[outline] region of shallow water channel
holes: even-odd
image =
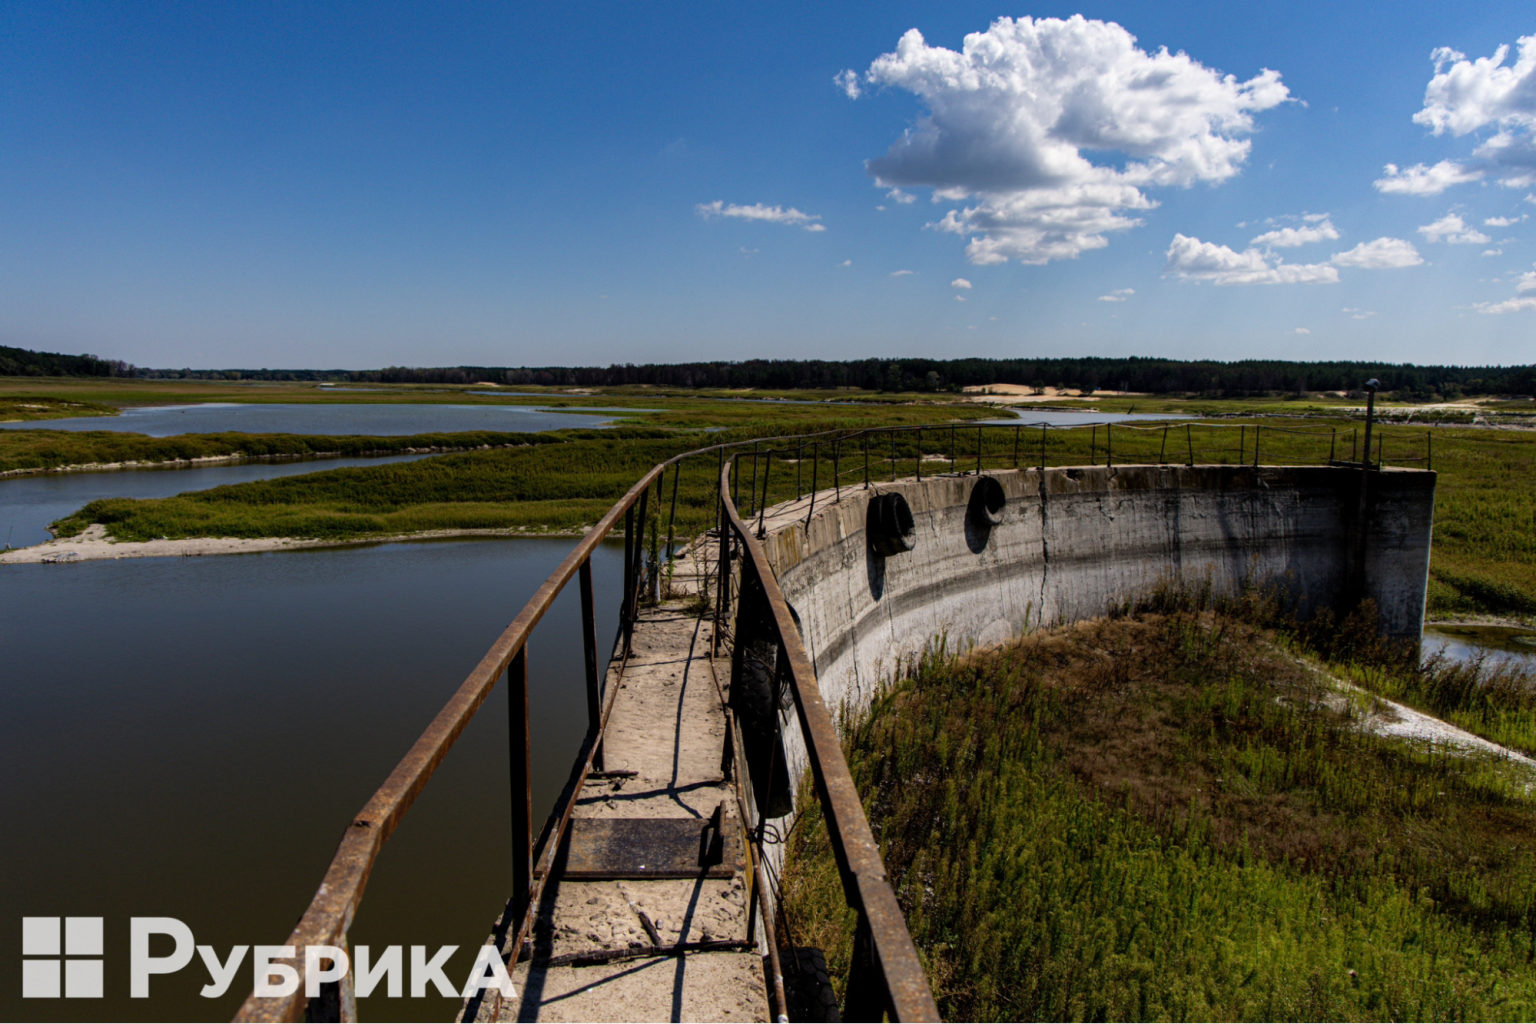
[[[4,913],[0,957],[18,962],[18,916],[102,916],[106,922],[106,999],[94,1003],[21,1001],[17,984],[0,986],[0,1019],[229,1019],[251,987],[249,958],[225,997],[205,1000],[197,992],[208,979],[199,959],[177,975],[154,979],[149,1000],[129,1000],[126,955],[130,916],[175,916],[224,956],[233,944],[281,944],[316,889],[344,828],[575,540],[444,541],[189,559],[146,559],[0,567],[0,807]],[[459,984],[510,888],[508,710],[501,682],[384,850],[351,934],[354,944],[460,945],[447,971]],[[586,722],[577,588],[573,582],[538,628],[529,647],[536,817],[541,821],[568,772]],[[603,662],[614,635],[622,547],[604,546],[594,557]],[[457,999],[384,999],[381,991],[361,1004],[364,1019],[452,1019]]]
[[[424,453],[381,457],[266,461],[186,468],[142,469],[102,472],[41,474],[0,479],[0,545],[20,548],[44,542],[52,537],[46,527],[90,502],[107,497],[159,498],[217,486],[350,467],[372,466],[409,461],[430,457]]]
[[[557,412],[534,406],[421,404],[275,404],[203,403],[199,404],[126,408],[118,416],[84,417],[0,424],[2,428],[133,432],[159,437],[190,433],[214,433],[225,432],[392,436],[443,432],[476,431],[529,432],[599,427],[614,419],[612,414]]]
[[[1482,657],[1488,664],[1512,663],[1536,670],[1536,630],[1496,625],[1446,623],[1429,623],[1424,628],[1422,649],[1425,660],[1437,654],[1459,661],[1472,661]]]

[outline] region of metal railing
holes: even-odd
[[[948,474],[1063,464],[1085,454],[1089,465],[1192,464],[1202,455],[1249,464],[1248,426],[1200,423],[1149,427],[1102,423],[1068,427],[1022,423],[988,425],[946,424],[830,431],[716,445],[681,454],[653,467],[588,531],[522,609],[347,828],[318,890],[285,943],[295,955],[272,961],[295,969],[300,986],[287,996],[248,996],[235,1020],[356,1020],[350,966],[339,980],[323,980],[316,997],[307,996],[308,946],[348,948],[347,937],[380,850],[505,672],[509,687],[513,891],[493,936],[509,964],[522,954],[546,880],[587,776],[602,769],[602,739],[618,686],[602,686],[595,623],[591,554],[622,522],[625,547],[619,633],[614,652],[621,681],[644,595],[660,596],[662,578],[690,528],[703,556],[718,542],[717,564],[700,575],[715,580],[715,643],[728,631],[734,579],[740,603],[762,600],[768,630],[754,638],[772,648],[794,705],[848,903],[859,915],[844,1019],[937,1019],[936,1007],[870,830],[810,661],[759,540],[770,504],[813,517],[818,493],[908,475],[932,475],[935,462]],[[573,577],[579,580],[588,722],[572,771],[541,831],[533,833],[527,643],[535,628]],[[1379,431],[1377,459],[1363,465],[1351,432],[1351,461],[1343,462],[1341,433],[1266,427],[1262,436],[1293,434],[1318,438],[1304,454],[1282,444],[1265,446],[1265,458],[1290,455],[1295,463],[1380,468],[1386,456],[1387,432]],[[712,498],[679,518],[679,487],[690,459],[697,475],[702,462]],[[313,965],[320,977],[334,975],[334,963],[321,957]],[[1393,460],[1431,462],[1430,442],[1425,431],[1424,453]],[[1252,465],[1260,459],[1261,429],[1252,427]],[[1182,426],[1184,458],[1167,458]],[[661,508],[670,496],[664,543]],[[1400,448],[1419,434],[1392,438]],[[753,888],[760,908],[761,882]]]

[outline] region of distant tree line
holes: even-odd
[[[1154,358],[964,359],[760,360],[611,365],[606,367],[392,367],[364,371],[269,369],[192,370],[146,369],[92,356],[65,356],[0,347],[0,375],[133,376],[155,379],[244,380],[311,382],[532,385],[578,387],[641,385],[687,389],[860,389],[870,391],[957,391],[965,387],[1003,384],[1089,391],[1121,390],[1159,394],[1199,394],[1238,397],[1289,392],[1358,390],[1366,379],[1379,378],[1383,390],[1414,397],[1536,393],[1536,366],[1462,366],[1399,364],[1352,361],[1301,362],[1278,360],[1194,361]]]
[[[0,346],[0,376],[63,376],[86,377],[133,377],[137,371],[134,366],[119,360],[103,360],[91,354],[74,356],[53,353],[35,352],[23,349]]]
[[[773,360],[669,364],[617,364],[607,367],[491,368],[479,367],[427,368],[394,367],[350,373],[351,380],[384,383],[492,383],[500,385],[597,386],[647,385],[676,388],[825,389],[856,388],[871,391],[957,391],[965,387],[1004,384],[1092,391],[1101,389],[1156,393],[1192,393],[1243,396],[1277,392],[1354,391],[1375,376],[1384,390],[1418,396],[1476,394],[1536,394],[1536,366],[1492,367],[1432,366],[1342,361],[1296,362],[1278,360],[1194,361],[1134,357],[1130,358],[1029,359]]]

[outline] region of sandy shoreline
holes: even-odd
[[[104,525],[94,524],[75,537],[54,539],[34,546],[0,552],[0,564],[70,563],[83,561],[157,557],[191,557],[255,553],[322,548],[352,547],[409,541],[470,538],[567,538],[584,536],[585,530],[537,532],[509,529],[480,529],[442,530],[341,540],[282,538],[195,538],[138,542],[119,542],[108,539]]]

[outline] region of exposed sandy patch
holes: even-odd
[[[1071,400],[1087,398],[1097,399],[1107,397],[1149,397],[1141,393],[1097,390],[1090,395],[1075,391],[1046,387],[1043,394],[1035,394],[1032,387],[1009,384],[967,386],[963,390],[967,400],[987,404],[1016,405],[1022,398],[1032,402]]]
[[[1496,756],[1535,770],[1536,759],[1482,737],[1430,715],[1407,706],[1375,695],[1356,685],[1308,665],[1337,691],[1331,703],[1340,711],[1352,707],[1363,729],[1376,735],[1418,741]]]
[[[54,539],[35,546],[0,552],[0,564],[53,563],[144,557],[186,557],[253,553],[301,549],[345,547],[405,541],[477,537],[498,538],[525,537],[581,537],[586,530],[538,532],[512,529],[483,529],[443,530],[342,540],[281,538],[196,538],[139,542],[119,542],[108,538],[104,525],[94,524],[75,537]]]

